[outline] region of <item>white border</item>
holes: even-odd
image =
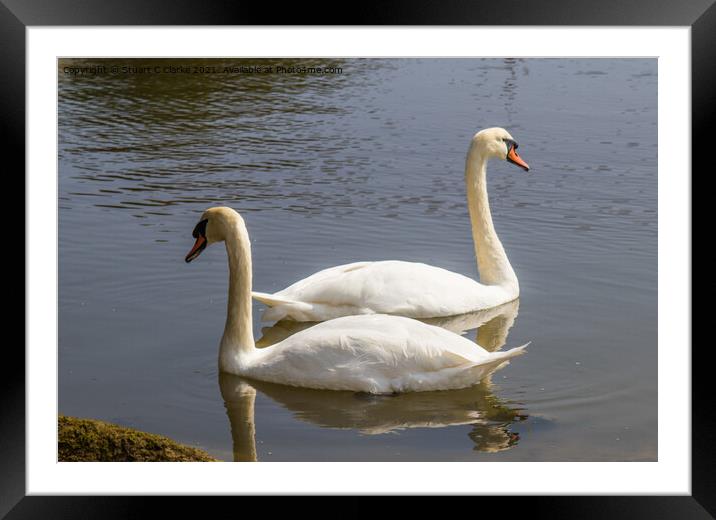
[[[185,28],[119,27],[105,28],[29,27],[27,34],[27,325],[27,494],[190,494],[281,493],[440,493],[521,494],[690,494],[691,412],[690,371],[690,143],[690,27],[655,28],[550,28],[546,27],[432,28]],[[57,56],[284,56],[364,57],[395,56],[479,56],[566,57],[659,57],[659,129],[659,327],[659,417],[659,462],[627,463],[529,463],[507,462],[453,463],[284,463],[235,464],[229,463],[56,463],[57,228],[56,139]]]

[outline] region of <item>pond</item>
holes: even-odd
[[[226,460],[297,461],[657,461],[657,64],[655,59],[410,59],[138,59],[65,59],[58,63],[59,173],[59,413],[99,419],[167,436]],[[479,129],[502,125],[517,141],[530,173],[494,159],[488,165],[488,188],[494,225],[521,284],[519,301],[448,325],[492,351],[531,342],[528,352],[477,385],[465,390],[378,396],[285,387],[218,373],[217,354],[226,314],[228,276],[225,248],[211,247],[189,266],[183,260],[193,243],[191,232],[205,208],[229,205],[244,216],[252,241],[254,290],[274,292],[321,269],[352,261],[393,259],[423,262],[477,278],[464,181],[465,156],[470,139]],[[254,335],[266,346],[303,327],[292,322],[261,323],[262,303],[253,303]]]

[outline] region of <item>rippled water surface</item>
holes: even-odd
[[[468,461],[657,460],[657,63],[651,59],[417,59],[275,60],[61,60],[59,66],[59,413],[96,418],[165,435],[228,460],[464,460]],[[477,278],[462,174],[469,138],[489,125],[506,127],[520,144],[520,153],[533,169],[528,173],[498,160],[488,163],[488,183],[494,223],[521,284],[520,302],[447,324],[490,349],[532,342],[527,353],[477,386],[466,390],[373,397],[350,393],[306,390],[244,380],[217,372],[217,352],[226,313],[227,267],[224,247],[209,248],[191,265],[184,264],[198,217],[207,206],[228,205],[241,212],[251,234],[255,290],[272,292],[325,267],[358,260],[397,259],[426,262]],[[309,66],[341,69],[332,74],[168,73],[68,74],[64,67],[142,67]],[[260,323],[261,304],[254,304],[254,334],[268,345],[296,331],[289,323]]]

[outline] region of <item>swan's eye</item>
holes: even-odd
[[[507,146],[508,154],[511,149],[515,149],[516,150],[519,146],[517,142],[511,139],[503,138],[503,140]]]
[[[192,233],[193,238],[198,239],[200,236],[205,237],[206,232],[206,228],[208,221],[208,219],[203,219],[205,220],[200,221],[195,227]]]

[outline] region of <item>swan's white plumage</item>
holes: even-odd
[[[270,382],[317,389],[348,390],[378,393],[437,390],[463,388],[478,383],[485,375],[498,368],[510,358],[523,352],[524,346],[504,352],[488,352],[474,343],[452,332],[408,318],[378,314],[343,317],[325,322],[297,333],[278,343],[262,349],[256,349],[252,329],[251,304],[251,258],[249,237],[242,218],[231,208],[212,208],[204,212],[195,232],[197,243],[185,260],[191,261],[201,253],[201,244],[225,241],[229,262],[229,292],[226,323],[219,350],[219,366],[222,371]]]
[[[375,393],[440,390],[462,388],[476,383],[511,358],[522,353],[526,345],[502,352],[491,353],[467,339],[441,328],[403,317],[375,314],[343,317],[324,322],[295,334],[275,345],[254,351],[240,375],[283,384],[320,389],[347,390]]]
[[[462,314],[503,304],[514,299],[514,294],[500,286],[483,285],[466,276],[427,264],[393,260],[393,261],[359,262],[333,267],[320,271],[274,294],[252,293],[254,298],[270,306],[263,315],[264,321],[277,321],[286,317],[299,321],[320,321],[348,315],[380,313],[417,318],[427,318]]]
[[[426,264],[402,261],[357,262],[329,268],[316,273],[274,294],[254,292],[252,296],[269,307],[262,316],[263,321],[276,321],[287,318],[299,321],[321,321],[347,315],[383,313],[416,318],[445,317],[492,308],[514,300],[519,296],[519,284],[493,226],[486,187],[486,166],[488,158],[515,159],[528,167],[516,154],[514,142],[508,132],[501,128],[490,128],[477,133],[472,139],[466,160],[465,177],[472,232],[481,283],[460,274]]]

